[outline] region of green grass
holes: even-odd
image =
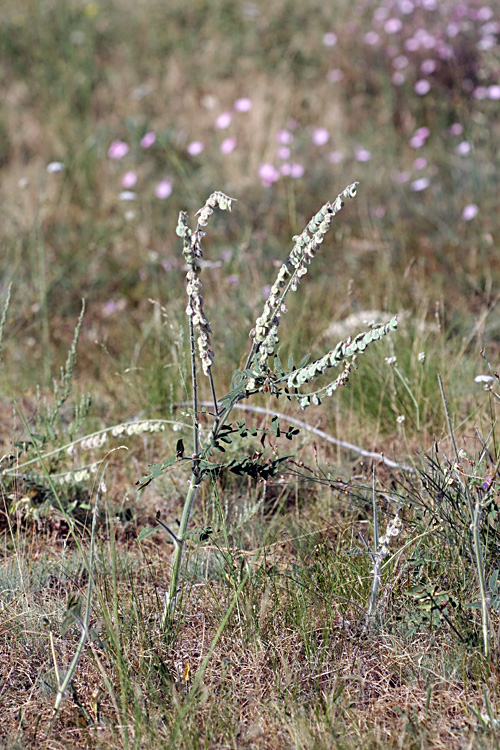
[[[0,658],[2,662],[0,744],[4,748],[325,748],[498,748],[498,685],[498,396],[473,380],[488,371],[481,349],[495,371],[499,358],[498,294],[498,101],[467,92],[464,81],[488,88],[498,79],[498,34],[490,49],[476,46],[484,22],[471,18],[433,74],[422,75],[421,62],[435,56],[431,48],[410,53],[402,45],[419,27],[434,33],[455,21],[454,3],[403,17],[403,31],[388,35],[373,19],[374,4],[204,1],[170,2],[6,0],[0,21],[2,108],[0,116],[1,308],[12,283],[0,360]],[[261,393],[254,403],[302,419],[333,437],[414,468],[414,473],[376,462],[375,489],[379,537],[398,511],[404,526],[384,559],[375,615],[365,626],[374,566],[362,538],[374,550],[372,461],[303,429],[294,439],[267,437],[265,459],[292,455],[274,480],[258,481],[223,471],[199,490],[181,575],[182,595],[173,627],[162,634],[160,623],[171,575],[172,546],[161,529],[140,541],[141,531],[155,525],[156,513],[175,530],[185,496],[187,475],[180,464],[139,492],[136,484],[152,465],[175,453],[179,437],[190,454],[190,365],[183,252],[175,230],[180,209],[192,215],[215,189],[237,198],[231,214],[213,216],[204,241],[203,296],[213,332],[216,394],[228,392],[233,371],[246,363],[249,335],[280,265],[312,215],[355,179],[360,181],[357,199],[344,206],[280,326],[280,359],[321,356],[336,345],[344,320],[366,313],[399,314],[399,331],[363,355],[347,387],[305,413]],[[89,577],[86,555],[99,472],[75,477],[80,467],[108,461],[99,519],[89,637],[70,689],[51,725],[58,678],[70,665],[81,635],[73,608],[85,600]],[[284,128],[294,133],[290,161],[304,166],[303,178],[282,177],[270,187],[262,186],[257,168],[267,161],[279,166],[276,136]],[[480,588],[470,527],[476,502],[483,507],[477,524],[490,612],[488,658],[485,654]],[[80,439],[136,420],[164,420],[165,431],[128,435],[121,429],[99,447]],[[136,200],[120,201],[122,175],[137,171]],[[225,459],[260,449],[259,435],[251,443],[237,436]],[[249,426],[270,430],[271,417],[253,412],[234,413]],[[40,465],[39,452],[49,473],[70,478],[59,486],[59,505]],[[113,140],[125,140],[131,149],[121,161],[107,157]],[[87,304],[73,362],[68,360],[83,299]],[[394,56],[408,57],[401,86],[393,83]],[[174,190],[166,201],[155,198],[155,185],[168,177]],[[427,96],[417,96],[413,84],[423,76],[433,84]],[[217,130],[215,117],[232,110],[230,128]],[[409,142],[424,125],[430,132],[419,149]],[[328,145],[313,144],[314,129],[328,129]],[[252,110],[237,114],[232,103],[249,96]],[[150,149],[140,148],[140,138],[153,130],[158,138]],[[474,203],[480,210],[472,221],[462,220],[463,208]],[[238,139],[231,155],[219,151],[226,137]],[[188,143],[204,141],[200,156],[188,155]],[[382,41],[367,45],[364,34],[376,29]],[[430,180],[424,191],[410,189],[421,176]],[[442,375],[450,422],[439,390],[438,375]],[[368,162],[354,156],[359,147],[372,152]],[[322,43],[327,32],[338,35],[333,48]],[[48,173],[46,166],[61,161],[65,171]],[[456,152],[463,140],[471,144],[470,153]],[[200,399],[212,397],[204,381]]]

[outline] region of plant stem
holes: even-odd
[[[485,658],[489,657],[489,602],[487,597],[481,541],[479,530],[482,510],[479,498],[476,499],[471,526],[473,541],[473,553],[475,558],[481,602],[482,625],[484,652]]]
[[[185,499],[178,536],[178,543],[175,544],[170,585],[165,600],[165,605],[161,621],[161,630],[165,632],[174,614],[177,598],[177,591],[183,552],[185,545],[185,535],[187,531],[196,494],[202,477],[199,467],[199,443],[198,388],[196,366],[196,355],[194,325],[190,317],[189,322],[192,389],[193,427],[193,441],[192,472],[187,494]]]

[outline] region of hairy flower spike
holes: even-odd
[[[252,336],[254,340],[255,353],[259,355],[257,361],[260,367],[264,367],[268,357],[274,353],[275,347],[279,341],[277,333],[282,312],[287,311],[283,303],[288,292],[297,290],[300,280],[307,272],[307,267],[315,256],[323,242],[325,234],[330,228],[334,217],[344,205],[344,198],[355,197],[358,183],[356,182],[349,186],[337,197],[333,203],[327,202],[310,221],[302,233],[293,237],[294,246],[292,250],[279,271],[266,302],[261,316],[257,319],[255,327],[252,331]]]
[[[208,199],[205,204],[196,214],[198,218],[196,229],[193,233],[187,224],[187,213],[182,211],[179,215],[177,230],[177,235],[183,238],[183,253],[188,269],[186,277],[187,283],[188,304],[186,308],[186,313],[191,320],[193,326],[197,333],[197,347],[204,375],[209,376],[214,357],[210,336],[212,332],[209,321],[204,312],[203,301],[201,294],[202,285],[199,276],[200,268],[197,261],[203,257],[201,242],[206,232],[201,228],[206,226],[214,208],[231,211],[233,199],[220,192],[214,192]]]
[[[323,397],[331,397],[338,388],[348,383],[352,369],[357,369],[357,355],[363,352],[372,342],[380,339],[384,336],[397,329],[397,318],[393,317],[388,323],[374,325],[371,330],[359,334],[353,339],[349,338],[345,341],[340,342],[336,347],[321,358],[289,374],[287,380],[287,388],[297,400],[301,408],[305,409],[312,403],[318,405]],[[317,376],[322,374],[329,369],[343,364],[343,370],[336,379],[312,393],[308,391],[304,394],[297,392],[302,386],[306,385]]]
[[[219,191],[215,191],[206,201],[205,206],[198,211],[196,215],[198,218],[198,226],[206,226],[209,218],[213,213],[213,209],[217,206],[222,210],[227,210],[231,212],[233,199]]]

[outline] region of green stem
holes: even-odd
[[[489,658],[489,605],[486,590],[486,586],[481,542],[479,530],[481,513],[482,508],[479,499],[477,499],[475,505],[472,522],[473,548],[479,584],[481,603],[482,625],[484,652],[485,658]]]
[[[416,414],[416,421],[417,433],[420,434],[420,420],[419,405],[416,399],[405,378],[400,372],[395,365],[394,371],[401,381],[411,400],[414,406]]]
[[[195,498],[201,479],[200,474],[192,472],[191,478],[181,518],[177,544],[175,544],[170,585],[166,597],[164,610],[161,621],[161,628],[164,632],[172,620],[175,610],[177,599],[177,591],[183,552],[185,545],[185,538]]]

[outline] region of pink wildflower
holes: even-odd
[[[165,179],[158,183],[155,189],[155,194],[157,198],[163,200],[169,197],[172,193],[172,184],[169,179]]]
[[[140,142],[141,147],[145,149],[149,148],[155,143],[156,139],[156,134],[153,132],[147,132],[143,137]]]
[[[232,114],[229,112],[224,112],[217,117],[215,121],[215,127],[218,129],[226,129],[231,124],[232,118]]]
[[[137,182],[137,174],[134,170],[130,170],[125,173],[122,178],[122,186],[126,189],[130,189],[134,187]]]
[[[464,207],[462,214],[462,219],[465,221],[470,221],[477,216],[479,210],[477,204],[469,204]]]
[[[233,152],[237,144],[236,138],[232,137],[231,138],[227,138],[223,140],[220,147],[220,151],[222,155],[227,155]]]
[[[197,156],[201,154],[203,152],[204,148],[204,144],[200,141],[193,141],[188,145],[187,150],[188,154],[192,156]]]
[[[237,99],[234,103],[234,108],[236,112],[242,113],[246,113],[252,109],[252,101],[248,98],[244,97]]]
[[[108,154],[109,158],[118,160],[121,159],[127,155],[129,151],[129,147],[127,143],[119,140],[114,140],[111,144],[108,150]]]

